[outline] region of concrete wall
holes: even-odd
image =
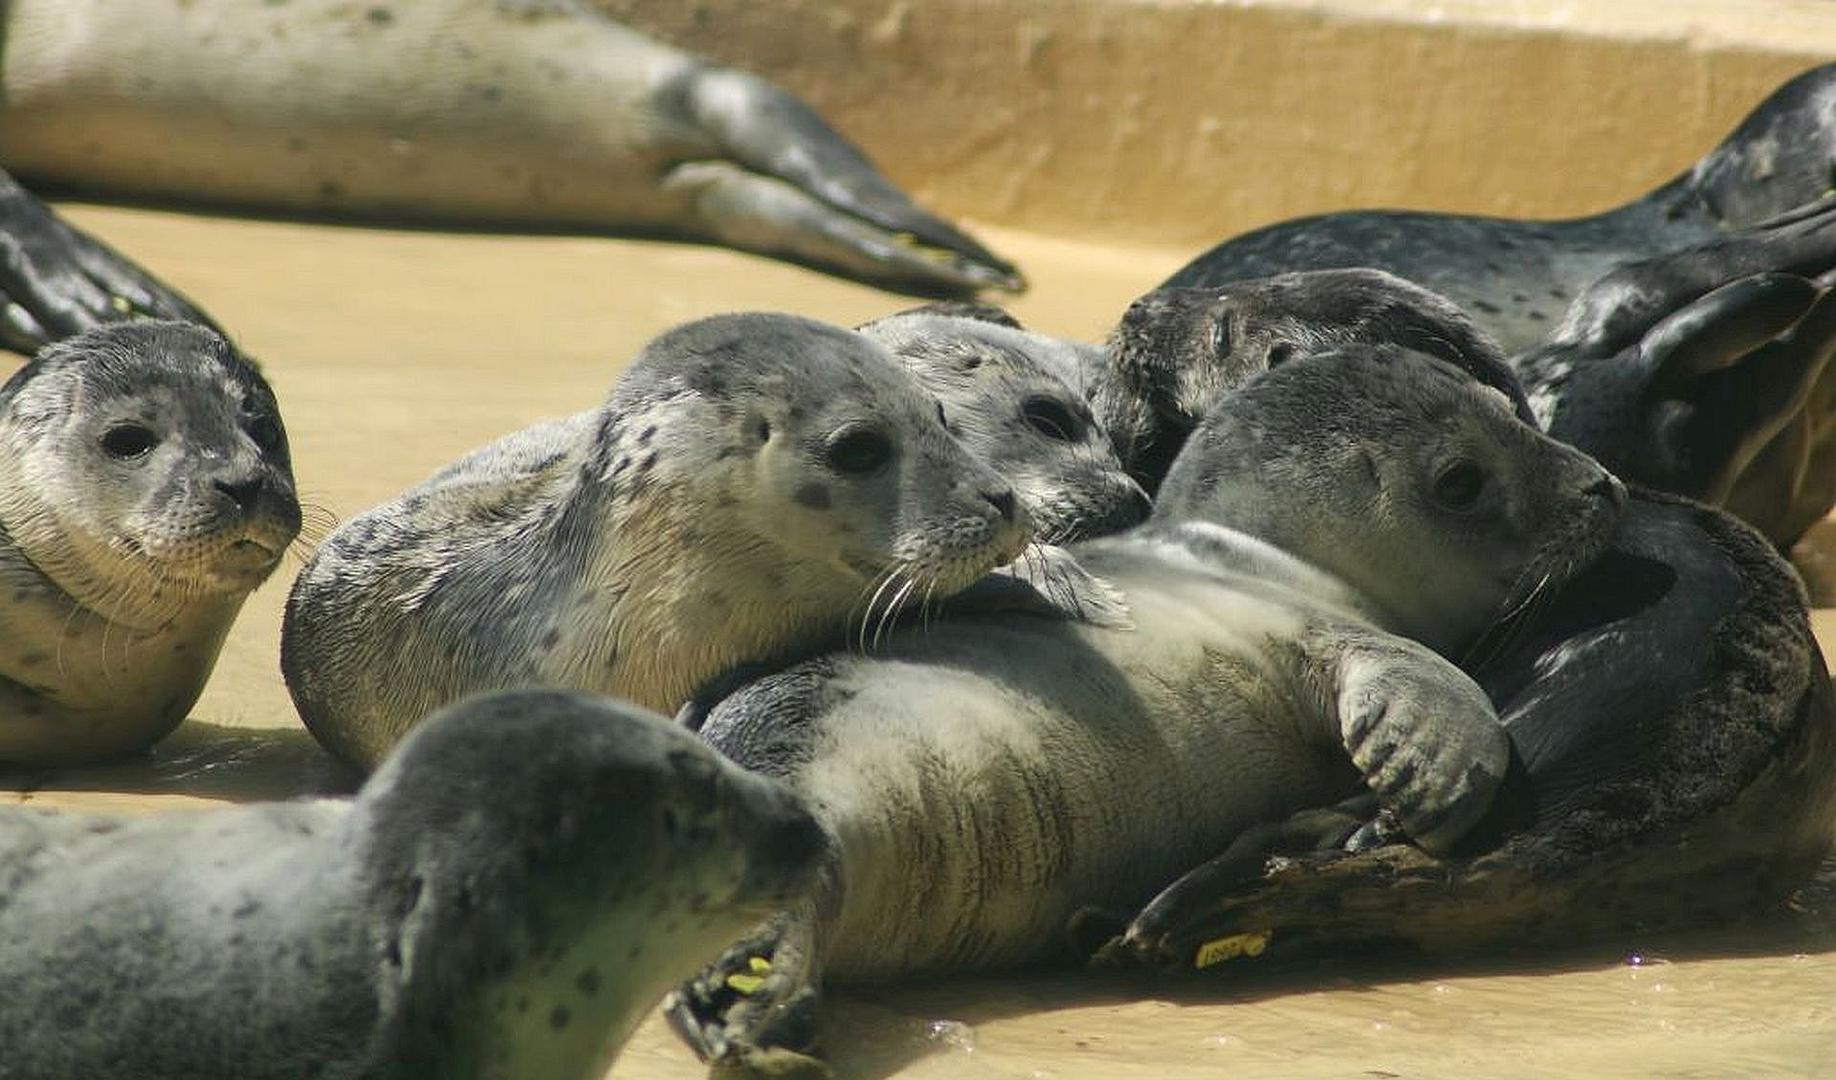
[[[1585,213],[1634,196],[1686,167],[1773,87],[1796,71],[1836,57],[1836,3],[1831,0],[1441,0],[645,0],[595,0],[604,8],[661,37],[764,74],[798,91],[931,206],[974,220],[1092,239],[1191,246],[1295,214],[1352,206],[1391,205],[1535,216]]]

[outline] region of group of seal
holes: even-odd
[[[596,1079],[657,997],[721,947],[803,891],[824,843],[815,823],[780,785],[736,768],[695,737],[660,717],[598,697],[547,689],[480,696],[428,720],[351,799],[327,799],[125,819],[16,809],[0,816],[0,966],[9,988],[0,1005],[1,1072],[12,1077],[272,1078],[314,1076]]]
[[[1470,296],[1382,268],[1269,267],[1270,278],[1163,289],[1135,304],[1104,348],[1052,340],[978,304],[918,309],[847,330],[781,314],[705,318],[652,341],[600,407],[509,435],[337,530],[301,574],[288,605],[282,665],[303,718],[331,752],[375,772],[357,799],[132,824],[23,815],[1,819],[0,970],[28,975],[0,1015],[0,1042],[27,1073],[488,1075],[593,1075],[660,991],[732,946],[670,1000],[670,1019],[701,1054],[745,1062],[762,1047],[808,1048],[820,981],[1037,962],[1107,929],[1106,961],[1208,963],[1220,941],[1319,945],[1392,937],[1451,947],[1540,930],[1691,921],[1777,899],[1831,844],[1836,793],[1836,712],[1798,586],[1769,544],[1715,508],[1625,487],[1599,463],[1700,499],[1802,511],[1836,317],[1817,276],[1832,268],[1829,206],[1759,212],[1708,163],[1674,187],[1676,237],[1652,241],[1647,204],[1540,239],[1571,304],[1559,328],[1527,344]],[[0,585],[0,615],[44,643],[60,610],[85,672],[106,671],[110,632],[133,636],[136,715],[103,743],[64,742],[73,756],[145,743],[184,715],[236,607],[299,529],[283,433],[260,376],[207,328],[123,322],[47,350],[0,392]],[[562,74],[614,41],[647,72],[643,101],[692,130],[634,141],[678,202],[665,220],[629,186],[606,185],[628,220],[754,232],[746,214],[875,246],[782,181],[835,149],[740,148],[766,115],[809,137],[815,119],[758,81],[701,65],[566,4],[337,9],[311,2],[255,16],[200,1],[175,26],[318,18],[349,30],[327,68],[342,73],[400,29],[438,50],[511,13],[510,50],[558,47]],[[104,51],[3,73],[21,115],[122,123]],[[55,760],[54,733],[5,717],[0,755]],[[1791,83],[1759,116],[1824,109],[1814,79]],[[514,79],[478,107],[552,108],[555,98]],[[0,688],[35,708],[71,690],[0,672]],[[40,6],[10,6],[8,34],[55,42]],[[439,131],[404,153],[424,165],[471,143]],[[335,115],[317,129],[345,153],[375,137]],[[959,600],[924,626],[893,626],[901,608]],[[1031,579],[1021,555],[1036,524],[1054,541]],[[1784,446],[1783,487],[1742,482]],[[121,314],[106,248],[86,272]],[[56,328],[23,303],[19,340]],[[742,163],[690,161],[711,137]],[[700,738],[649,714],[683,705]],[[58,139],[27,122],[21,144],[56,152]],[[959,265],[942,283],[996,281]],[[47,1000],[88,1002],[45,1022]]]

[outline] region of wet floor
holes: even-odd
[[[827,1037],[843,1076],[956,1078],[1169,1078],[1230,1075],[1261,1078],[1836,1077],[1836,872],[1802,906],[1731,931],[1621,941],[1575,950],[1537,941],[1511,959],[1378,965],[1347,960],[1287,971],[1223,968],[1218,978],[1116,980],[1073,973],[881,987],[837,995]],[[466,450],[530,422],[591,406],[647,338],[678,322],[713,312],[773,308],[851,324],[906,306],[900,298],[784,265],[715,249],[659,242],[403,232],[199,217],[141,210],[71,206],[71,216],[193,295],[262,361],[283,405],[304,501],[341,519],[403,489]],[[297,559],[252,597],[190,722],[149,757],[93,770],[0,775],[0,789],[33,805],[135,811],[337,790],[351,783],[300,730],[277,670],[280,611]],[[1185,261],[1182,251],[1111,249],[983,229],[988,240],[1027,269],[1035,287],[1011,306],[1029,327],[1069,336],[1100,337],[1127,303]],[[611,1075],[626,1080],[706,1075],[658,1022],[643,1028]],[[1836,643],[1836,611],[1818,615],[1822,640]]]

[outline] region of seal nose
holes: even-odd
[[[215,479],[213,483],[216,489],[228,497],[239,509],[245,513],[252,509],[262,491],[264,484],[263,478],[259,474],[236,480]]]
[[[983,498],[996,509],[1003,521],[1012,524],[1015,519],[1015,497],[1012,489],[1004,489],[997,492],[983,492]]]
[[[1584,489],[1585,494],[1603,499],[1616,510],[1625,504],[1627,495],[1624,485],[1610,473],[1603,470],[1598,478]]]
[[[1142,521],[1150,517],[1153,510],[1153,504],[1151,499],[1143,488],[1138,485],[1133,485],[1131,499],[1137,521]]]

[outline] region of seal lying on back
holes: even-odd
[[[1354,854],[1330,850],[1357,821],[1325,834],[1331,815],[1302,814],[1187,874],[1150,903],[1103,955],[1109,961],[1193,964],[1230,952],[1207,944],[1252,941],[1276,957],[1358,944],[1406,942],[1432,952],[1466,954],[1485,946],[1538,947],[1635,929],[1643,933],[1771,912],[1814,872],[1836,837],[1836,706],[1796,579],[1760,536],[1722,513],[1664,496],[1640,494],[1632,500],[1605,555],[1561,589],[1479,673],[1520,759],[1499,801],[1498,840],[1477,856],[1437,857],[1405,843],[1385,843]]]
[[[1427,646],[1453,652],[1599,549],[1623,494],[1598,465],[1515,419],[1504,399],[1437,360],[1393,348],[1350,350],[1291,362],[1250,382],[1196,434],[1153,518],[1137,531],[1072,547],[1080,562],[1124,593],[1138,628],[1130,632],[1020,616],[952,620],[894,639],[879,657],[834,656],[806,663],[744,689],[714,709],[703,733],[735,761],[786,780],[808,798],[834,843],[833,862],[815,899],[736,949],[671,1003],[672,1017],[701,1051],[717,1056],[806,1041],[817,973],[853,979],[1018,964],[1052,957],[1074,912],[1153,891],[1252,825],[1369,788],[1431,850],[1448,850],[1485,812],[1509,756],[1494,714],[1477,685]],[[758,993],[738,999],[723,978],[758,952],[771,954],[772,973]]]
[[[943,293],[1024,286],[1012,266],[948,223],[921,210],[802,102],[758,77],[714,65],[644,37],[573,0],[422,0],[394,2],[191,0],[152,8],[100,0],[8,0],[0,5],[5,51],[0,81],[5,165],[23,176],[108,192],[358,216],[669,232],[807,262],[897,288]]]
[[[1820,66],[1789,81],[1760,104],[1719,146],[1681,175],[1651,193],[1600,215],[1565,221],[1528,221],[1421,212],[1355,211],[1302,218],[1265,227],[1220,243],[1169,277],[1165,286],[1217,286],[1294,271],[1363,267],[1386,270],[1453,300],[1510,353],[1533,347],[1554,329],[1563,310],[1590,284],[1620,264],[1712,241],[1730,230],[1754,226],[1820,198],[1828,191],[1836,149],[1836,64]]]
[[[48,348],[0,387],[0,761],[41,764],[78,762],[143,748],[167,734],[182,720],[204,686],[225,635],[247,595],[273,571],[302,523],[286,440],[273,394],[258,372],[213,331],[180,322],[133,321],[96,328]]]
[[[776,660],[840,637],[857,612],[865,621],[917,598],[948,596],[1021,553],[1030,528],[1010,486],[971,456],[944,428],[937,406],[879,346],[847,330],[791,316],[755,314],[706,318],[660,336],[626,369],[603,408],[507,437],[335,531],[303,570],[288,601],[281,665],[302,718],[325,746],[350,762],[372,765],[420,716],[472,692],[522,685],[555,685],[612,693],[665,712],[678,708],[705,682],[744,663]]]
[[[802,892],[821,852],[821,831],[781,786],[739,770],[660,717],[586,694],[529,691],[474,698],[425,723],[351,800],[323,800],[117,819],[10,809],[0,815],[0,972],[10,989],[0,1007],[8,1077],[269,1078],[312,1076],[596,1079],[654,1001],[746,928]]]
[[[1144,491],[1124,471],[1108,434],[1095,420],[1085,399],[1087,381],[1100,362],[1091,347],[1027,332],[1009,318],[1005,326],[985,313],[968,313],[966,305],[935,305],[889,316],[858,327],[860,333],[883,344],[944,407],[947,425],[969,448],[1012,484],[1042,543],[1059,544],[1117,531],[1141,521],[1151,507]]]

